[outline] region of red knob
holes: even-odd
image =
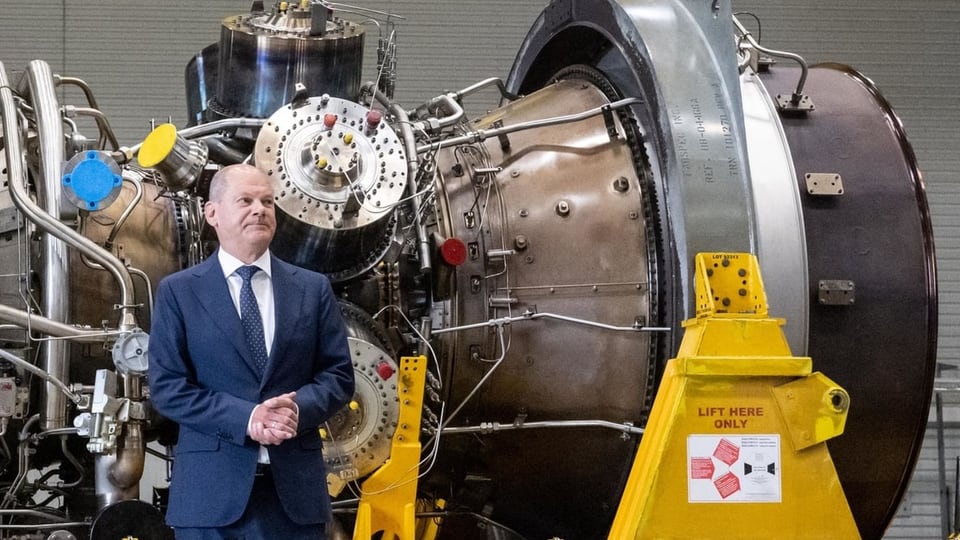
[[[382,120],[382,113],[378,110],[374,110],[372,109],[367,112],[366,118],[367,124],[371,129],[375,128],[379,125]]]
[[[325,114],[323,119],[324,125],[327,129],[331,129],[335,125],[337,121],[337,114],[327,113],[329,114]]]
[[[442,257],[446,263],[452,266],[457,266],[461,265],[466,261],[467,255],[467,249],[465,244],[461,239],[454,237],[445,239],[440,248]]]
[[[376,368],[377,373],[383,380],[387,380],[393,375],[395,371],[391,365],[387,362],[383,360]]]

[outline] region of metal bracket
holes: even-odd
[[[510,150],[511,144],[509,139],[506,133],[500,133],[497,135],[500,145],[501,151],[506,152]],[[503,120],[497,120],[490,126],[495,129],[503,127]]]
[[[843,183],[841,175],[834,173],[807,173],[805,177],[808,194],[820,196],[838,196],[844,193]]]
[[[472,169],[471,179],[474,184],[478,186],[486,186],[492,180],[496,180],[496,175],[502,172],[502,167],[478,167]]]
[[[850,280],[820,280],[818,287],[818,300],[821,305],[850,305],[855,303],[855,283]]]
[[[489,307],[494,308],[506,308],[515,305],[519,303],[519,298],[511,296],[507,295],[509,296],[499,297],[493,296],[489,297],[488,302]]]
[[[11,207],[1,210],[0,211],[0,234],[9,232],[21,228],[23,225],[23,220],[21,215],[17,208]]]
[[[311,36],[324,36],[326,33],[327,23],[332,12],[327,7],[320,3],[311,4],[311,26],[309,32]]]
[[[785,420],[787,430],[796,450],[803,450],[841,435],[844,430],[850,403],[850,398],[847,392],[833,381],[821,373],[817,372],[804,377],[772,388],[774,398]]]
[[[815,110],[815,105],[808,95],[787,95],[779,94],[776,98],[778,111],[785,114],[804,114]]]
[[[618,129],[614,119],[613,110],[610,104],[606,104],[601,107],[602,114],[608,135],[612,141],[621,140],[621,134]]]
[[[290,104],[291,108],[296,109],[308,104],[309,98],[308,88],[302,82],[297,82],[295,85],[295,92]]]

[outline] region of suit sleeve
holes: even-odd
[[[299,408],[299,428],[301,432],[315,429],[346,404],[352,398],[354,391],[354,374],[344,325],[336,299],[329,282],[325,277],[319,276],[320,295],[317,308],[319,311],[317,333],[317,346],[313,356],[314,373],[313,380],[297,390],[296,402]]]
[[[187,341],[186,319],[176,293],[168,280],[163,280],[158,287],[152,320],[149,348],[149,385],[151,393],[151,401],[161,414],[182,426],[241,446],[246,442],[247,422],[256,403],[225,392],[211,390],[199,385]]]

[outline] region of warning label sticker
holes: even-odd
[[[726,435],[689,435],[687,441],[687,459],[688,501],[692,503],[723,502],[781,502],[780,434],[759,434],[746,436]]]

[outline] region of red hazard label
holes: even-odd
[[[739,446],[724,437],[718,444],[713,454],[717,459],[729,466],[736,462],[739,458]]]
[[[691,479],[712,479],[715,469],[712,459],[708,457],[696,457],[691,459]]]
[[[687,436],[687,470],[688,502],[696,503],[782,502],[781,482],[780,439],[779,434],[752,434],[743,436],[731,434],[692,434]]]
[[[722,498],[725,499],[732,495],[740,490],[740,482],[737,476],[730,472],[727,473],[714,481],[714,485]]]

